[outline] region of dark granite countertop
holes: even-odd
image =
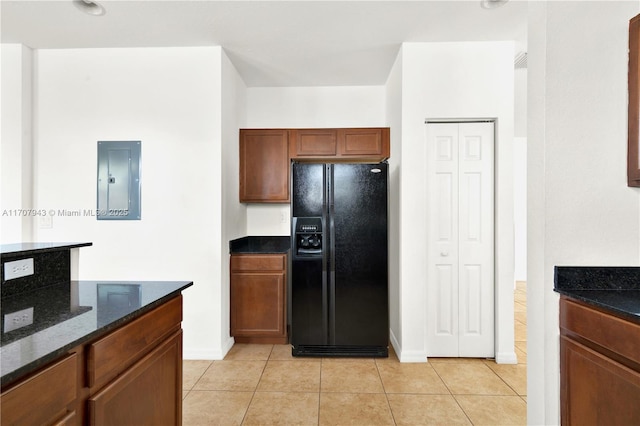
[[[0,254],[4,256],[15,255],[28,255],[39,252],[47,252],[59,250],[65,250],[82,247],[90,246],[93,244],[89,242],[51,242],[41,243],[29,242],[27,243],[4,244],[0,245]]]
[[[72,281],[16,295],[2,300],[1,312],[2,324],[2,338],[0,346],[0,360],[1,382],[3,386],[56,359],[74,347],[94,339],[124,324],[176,296],[194,283],[187,281]],[[4,318],[6,314],[33,308],[33,324],[5,333]]]
[[[612,314],[640,324],[640,267],[577,267],[555,266],[554,290],[563,295],[606,310]]]
[[[249,236],[229,241],[230,254],[249,253],[258,254],[285,253],[289,251],[290,247],[290,236]]]

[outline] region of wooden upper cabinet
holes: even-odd
[[[291,149],[291,158],[317,157],[336,156],[338,153],[337,130],[333,129],[296,129],[290,130],[291,140],[290,151]]]
[[[315,161],[319,160],[334,161],[367,161],[376,162],[386,160],[390,155],[390,141],[389,128],[342,128],[338,129],[298,129],[290,130],[290,155],[292,159]]]
[[[322,129],[240,129],[240,202],[249,203],[289,203],[289,180],[291,159],[299,161],[328,162],[379,162],[388,159],[390,155],[390,128],[346,128]]]
[[[289,158],[288,131],[284,129],[240,129],[240,202],[256,202],[289,203]]]
[[[390,151],[390,140],[388,128],[376,128],[368,129],[363,128],[359,129],[340,129],[338,132],[339,138],[339,151],[341,156],[346,157],[370,158],[374,160],[383,160],[389,157]]]

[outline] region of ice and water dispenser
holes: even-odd
[[[295,250],[297,256],[307,256],[322,255],[322,218],[316,217],[302,217],[298,218],[295,218],[295,235],[296,241]]]

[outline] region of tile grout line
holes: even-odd
[[[252,393],[251,399],[250,399],[242,419],[240,423],[242,425],[244,424],[250,407],[255,397],[258,387],[266,369],[266,367],[270,358],[271,354],[273,351],[273,345],[271,349],[271,350],[265,361],[262,371],[258,380]]]
[[[471,419],[467,413],[461,405],[458,400],[449,387],[438,371],[432,365],[431,367],[434,371],[445,387],[449,392],[449,394],[454,400],[471,425],[473,425],[473,423]]]
[[[388,395],[389,395],[384,385],[384,382],[380,373],[378,363],[376,359],[374,359],[374,365],[375,363],[377,373],[380,380],[387,404],[394,426],[397,426],[397,424],[394,413],[389,400]]]
[[[487,368],[497,376],[507,387],[513,391],[515,395],[520,397],[521,396],[514,387],[509,384],[503,377],[490,367],[489,366],[485,364]],[[516,366],[519,364],[511,364]],[[497,362],[496,365],[498,365]],[[525,369],[527,368],[526,366]]]
[[[324,362],[324,358],[321,358],[320,363],[320,377],[318,391],[318,408],[317,425],[319,426],[320,424],[321,405],[322,391],[322,374]]]

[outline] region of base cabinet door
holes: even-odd
[[[640,374],[633,370],[565,336],[561,336],[561,381],[562,425],[625,425],[640,424]]]
[[[237,343],[287,344],[286,318],[286,255],[240,255],[231,255],[230,298],[230,333]]]
[[[181,425],[182,419],[181,407],[182,371],[182,331],[180,330],[162,343],[121,375],[88,399],[89,420],[91,425]]]

